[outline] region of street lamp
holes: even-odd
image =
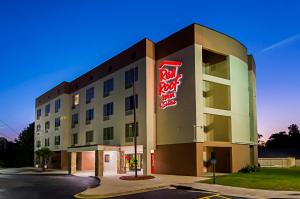
[[[134,140],[134,156],[135,172],[135,177],[137,177],[137,142],[136,125],[136,104],[135,99],[136,101],[135,86],[135,67],[133,67],[133,87],[132,85],[133,89],[133,113],[134,119],[133,117],[134,122],[133,126]]]

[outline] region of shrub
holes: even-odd
[[[250,173],[259,171],[259,167],[255,165],[246,165],[246,166],[242,168],[239,172],[244,173]]]

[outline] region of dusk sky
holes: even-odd
[[[261,1],[257,0],[249,1],[162,1],[120,1],[116,0],[80,1],[52,1],[48,0],[40,1],[0,1],[0,66],[1,70],[0,89],[0,135],[14,138],[16,134],[34,120],[34,114],[35,98],[63,81],[70,81],[146,37],[156,42],[176,31],[194,22],[201,24],[225,33],[239,40],[248,48],[248,53],[254,55],[257,67],[257,96],[258,132],[266,138],[272,133],[284,130],[292,123],[300,124],[300,1]]]

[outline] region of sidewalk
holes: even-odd
[[[80,193],[75,195],[76,198],[104,198],[139,193],[154,190],[160,189],[168,187],[173,184],[180,184],[193,183],[198,181],[208,179],[204,177],[183,176],[167,175],[160,175],[156,174],[154,179],[145,180],[129,181],[119,179],[120,175],[109,176],[101,177],[101,185],[95,188],[90,188]]]
[[[252,198],[261,199],[266,198],[264,199],[271,198],[300,198],[300,192],[292,191],[282,191],[266,190],[254,189],[235,187],[227,186],[210,184],[200,183],[183,183],[179,185],[189,186],[195,189],[197,189],[209,191],[219,193],[223,195],[227,195],[231,196],[242,197]]]

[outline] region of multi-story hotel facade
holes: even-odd
[[[193,24],[156,43],[148,39],[144,39],[83,75],[70,82],[64,82],[45,93],[36,99],[35,140],[35,150],[45,146],[56,152],[49,165],[53,167],[67,169],[72,173],[78,170],[95,170],[95,175],[101,176],[108,174],[126,173],[132,169],[134,153],[133,140],[133,134],[134,122],[133,117],[134,103],[136,107],[136,122],[138,153],[138,168],[145,174],[155,173],[200,176],[211,169],[209,162],[213,151],[216,155],[216,172],[235,172],[248,164],[257,164],[256,96],[255,65],[253,57],[247,54],[247,50],[245,46],[233,38],[212,29],[197,24]]]

